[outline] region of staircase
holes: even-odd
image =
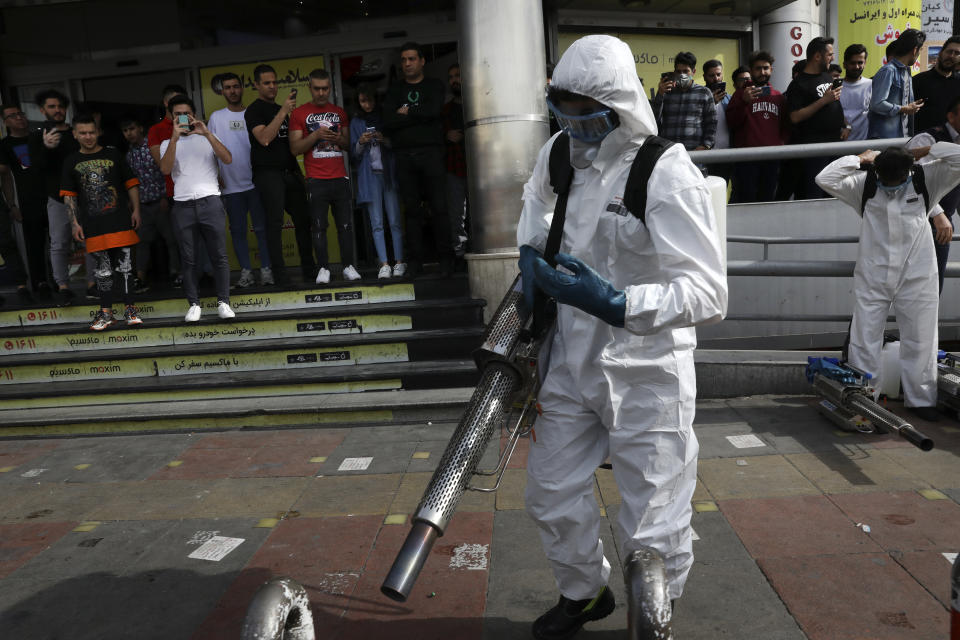
[[[229,322],[217,318],[215,297],[201,299],[204,315],[199,323],[184,323],[186,300],[175,291],[136,298],[145,324],[133,327],[120,323],[101,333],[88,330],[97,303],[61,308],[31,308],[0,312],[0,437],[318,425],[348,426],[457,418],[479,376],[470,355],[480,341],[484,301],[471,299],[465,275],[444,278],[426,275],[413,282],[364,279],[357,282],[295,288],[264,288],[231,291],[231,304],[238,316]]]

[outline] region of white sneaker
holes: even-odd
[[[392,270],[388,263],[381,266],[381,267],[378,273],[378,279],[389,279],[392,274]]]
[[[392,272],[393,277],[402,277],[405,275],[407,266],[406,263],[397,262],[395,265]]]
[[[218,314],[221,319],[230,319],[234,318],[236,314],[229,305],[228,303],[221,301],[218,304]]]
[[[324,268],[320,268],[317,275],[316,280],[316,284],[324,284],[329,283],[331,275],[330,271]]]
[[[343,270],[343,277],[347,280],[353,281],[361,279],[361,276],[352,265],[347,265]]]
[[[196,322],[200,320],[201,314],[201,307],[193,303],[189,308],[185,316],[185,322]]]
[[[260,270],[261,285],[274,285],[275,283],[273,274],[271,268],[262,267]]]
[[[235,285],[240,288],[247,288],[254,285],[255,282],[252,271],[248,269],[241,269],[240,277]]]

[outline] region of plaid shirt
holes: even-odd
[[[687,91],[675,90],[665,94],[660,94],[655,97],[652,105],[659,129],[659,135],[669,140],[682,144],[688,151],[700,146],[713,149],[717,127],[717,116],[714,98],[708,88],[695,84]]]
[[[126,155],[127,163],[138,177],[140,182],[139,200],[143,203],[150,203],[158,201],[166,195],[166,187],[165,178],[150,153],[146,140],[144,140],[139,146],[131,146]]]

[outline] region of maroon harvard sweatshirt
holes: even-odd
[[[732,134],[734,147],[776,146],[784,143],[788,130],[788,115],[785,108],[785,97],[778,91],[771,89],[770,95],[760,96],[751,104],[743,99],[744,89],[735,92],[726,109],[727,124]]]

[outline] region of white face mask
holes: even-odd
[[[693,77],[689,75],[685,74],[677,74],[676,77],[677,78],[676,82],[677,88],[682,90],[686,90],[691,88],[693,84]]]

